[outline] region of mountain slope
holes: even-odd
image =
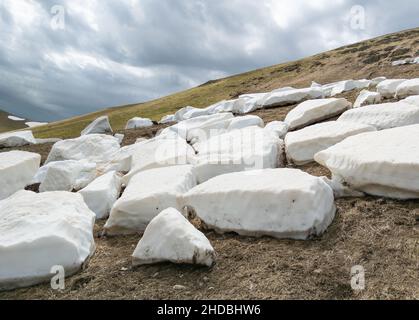
[[[392,61],[407,57],[419,56],[419,28],[416,28],[384,36],[340,48],[300,60],[273,66],[209,82],[201,86],[151,101],[143,103],[106,109],[86,115],[64,120],[34,129],[35,135],[40,138],[53,137],[67,138],[77,136],[83,128],[100,115],[109,115],[113,128],[118,130],[123,128],[127,120],[135,116],[148,117],[154,120],[159,120],[164,115],[173,113],[180,108],[189,105],[197,107],[205,107],[220,100],[234,98],[243,93],[260,92],[269,91],[284,86],[306,87],[313,81],[325,83],[347,79],[370,78],[379,76],[412,78],[419,77],[419,65],[410,65],[395,67],[390,66]]]
[[[9,114],[7,112],[0,110],[0,133],[19,129],[26,128],[25,121],[15,121],[11,120],[8,118]]]

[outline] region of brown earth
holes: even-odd
[[[85,271],[66,279],[66,290],[54,291],[46,284],[24,289],[0,293],[0,299],[419,299],[419,201],[397,201],[374,197],[340,199],[336,201],[338,210],[334,222],[322,236],[308,241],[278,240],[270,238],[258,238],[243,237],[233,234],[220,235],[208,230],[203,230],[198,220],[193,223],[207,235],[217,253],[217,264],[210,269],[169,263],[131,268],[131,255],[141,236],[101,237],[104,221],[97,221],[95,228],[96,251]],[[351,290],[351,267],[362,264],[366,272],[366,290],[359,292]],[[151,128],[125,131],[124,145],[134,143],[138,137],[152,137],[162,126]],[[292,106],[280,108],[261,110],[256,113],[267,121],[283,119]],[[328,170],[316,164],[310,164],[299,168],[309,173],[318,176],[330,175]],[[52,144],[45,144],[18,148],[41,153],[44,160],[48,154]],[[182,290],[172,289],[176,284],[187,287]],[[348,97],[356,93],[344,94]]]

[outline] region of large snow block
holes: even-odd
[[[130,181],[122,196],[114,205],[111,211],[110,216],[105,226],[106,233],[111,235],[124,234],[143,232],[151,220],[164,210],[171,207],[181,210],[181,207],[178,202],[178,197],[196,185],[196,178],[192,166],[187,165],[183,166],[176,166],[147,170],[134,175]]]
[[[388,79],[381,82],[377,85],[377,92],[379,92],[383,98],[392,98],[395,96],[397,89],[398,86],[405,81],[407,80],[405,79]]]
[[[330,170],[336,178],[344,181],[351,187],[369,194],[402,199],[419,198],[419,147],[418,143],[419,131],[419,124],[375,132],[364,133],[348,138],[328,149],[322,151],[315,155],[315,160]]]
[[[72,160],[62,161],[52,162],[40,168],[34,179],[33,183],[40,183],[39,190],[40,192],[55,191],[68,191],[79,190],[85,187],[95,179],[97,175],[96,165],[97,164],[82,160],[78,161]]]
[[[336,210],[334,203],[333,191],[321,178],[315,177],[296,169],[266,169],[249,172],[243,172],[221,175],[193,188],[182,197],[184,205],[193,209],[199,218],[203,220],[205,224],[219,232],[236,232],[241,235],[254,236],[272,236],[278,238],[304,239],[323,233],[332,221]]]
[[[18,147],[32,144],[36,144],[36,140],[33,135],[31,131],[20,131],[16,132],[11,132],[0,134],[0,147]]]
[[[81,132],[81,136],[91,134],[100,134],[113,133],[113,131],[110,124],[108,116],[101,116],[95,120],[90,124]]]
[[[382,99],[381,94],[377,92],[373,92],[366,90],[362,90],[356,100],[352,108],[356,108],[367,105],[376,104],[380,103]]]
[[[416,96],[410,96],[402,100],[403,102],[414,105],[419,107],[419,95],[414,95]]]
[[[332,89],[331,90],[330,95],[333,96],[356,89],[361,89],[370,87],[372,80],[362,79],[360,80],[344,80],[336,83],[332,85]]]
[[[305,127],[305,126],[324,120],[329,119],[335,116],[339,115],[348,109],[352,105],[344,98],[330,98],[326,99],[309,100],[302,103],[290,111],[286,117],[285,122],[289,125],[289,130],[293,130]]]
[[[405,98],[409,96],[419,95],[419,78],[415,79],[413,79],[402,82],[397,88],[396,91],[396,97],[399,99]]]
[[[305,100],[322,98],[324,95],[323,90],[318,88],[302,88],[304,89],[284,90],[286,91],[273,92],[265,96],[260,103],[265,108],[282,106],[292,104],[299,103]]]
[[[55,161],[72,160],[85,160],[96,163],[104,163],[110,160],[115,152],[116,152],[120,149],[120,145],[118,139],[112,136],[99,134],[89,134],[73,139],[63,140],[54,144],[47,159],[46,163]]]
[[[147,118],[135,117],[128,121],[125,128],[126,130],[133,129],[145,128],[153,126],[153,121]]]
[[[39,154],[20,151],[11,151],[9,152],[0,153],[0,200],[4,199],[11,195],[17,191],[25,188],[32,180],[39,168],[41,160],[41,156]]]
[[[399,102],[365,106],[365,107],[353,109],[349,110],[342,114],[338,121],[341,122],[352,122],[375,126],[379,130],[410,125],[419,123],[419,107],[400,101]]]
[[[123,177],[123,183],[127,184],[131,178],[139,172],[151,169],[181,165],[187,165],[193,163],[195,156],[195,151],[185,140],[180,138],[174,139],[161,139],[157,138],[149,140],[139,143],[139,146],[135,148],[131,158],[131,168],[128,174]]]
[[[236,130],[217,136],[195,145],[198,154],[194,164],[199,184],[218,175],[228,173],[240,171],[246,171],[269,168],[277,168],[283,166],[283,140],[279,139],[273,132],[257,127],[250,127],[240,130]]]
[[[109,214],[111,209],[118,198],[120,194],[121,190],[121,178],[115,171],[111,171],[99,177],[89,184],[88,186],[78,192],[83,196],[85,202],[91,210],[95,213],[97,218],[100,219],[106,218]]]
[[[178,211],[172,208],[168,208],[153,219],[147,227],[133,254],[133,266],[158,263],[166,261],[179,264],[194,264],[208,266],[213,264],[215,257],[215,252],[209,241],[204,234],[199,231]]]
[[[331,121],[310,126],[300,130],[288,133],[285,138],[285,145],[287,157],[289,161],[298,165],[302,165],[314,161],[314,155],[320,151],[328,148],[340,142],[350,136],[365,132],[376,131],[375,127],[356,123]]]
[[[246,116],[236,117],[232,119],[227,129],[227,131],[235,130],[253,126],[264,127],[264,123],[262,119],[260,117],[253,115],[248,115]]]
[[[65,271],[65,276],[69,276],[80,270],[94,252],[95,246],[93,234],[95,215],[85,204],[81,195],[65,192],[55,192],[38,194],[28,191],[20,191],[12,196],[0,202],[0,258],[1,262],[0,275],[0,290],[8,290],[37,284],[51,279],[56,274],[50,272],[53,266],[62,266]]]
[[[211,136],[216,135],[222,132],[226,131],[231,121],[234,117],[232,113],[220,113],[211,115],[197,117],[182,121],[174,125],[163,130],[160,135],[164,136],[170,134],[175,134],[180,137],[188,141],[192,141],[193,142],[205,140]]]
[[[278,137],[281,139],[284,139],[288,131],[288,126],[285,122],[281,121],[272,121],[266,125],[264,129],[267,131],[271,131],[272,132]]]

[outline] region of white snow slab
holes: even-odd
[[[134,175],[141,171],[158,168],[181,165],[185,165],[193,163],[195,155],[195,151],[184,139],[179,138],[177,139],[151,139],[139,144],[139,146],[135,148],[133,153],[132,153],[131,168],[128,174],[124,176],[123,183],[127,184]]]
[[[234,99],[232,100],[225,100],[217,103],[207,108],[209,114],[212,114],[225,112],[238,113],[242,113],[243,107],[244,109],[245,100],[243,99]]]
[[[182,120],[186,120],[202,116],[206,116],[210,114],[210,110],[207,109],[209,108],[194,108],[192,109],[191,109],[183,115]]]
[[[326,99],[309,100],[302,103],[290,111],[286,117],[285,122],[289,125],[289,130],[293,130],[304,127],[311,124],[324,120],[329,119],[335,116],[339,115],[351,107],[351,103],[344,98],[330,98]]]
[[[339,121],[360,123],[374,126],[379,130],[387,129],[391,128],[404,126],[419,123],[419,107],[401,101],[393,103],[387,103],[367,106],[346,111],[338,120]]]
[[[24,120],[26,119],[15,116],[9,115],[8,118],[9,119],[13,121],[26,121]]]
[[[153,126],[153,121],[147,118],[135,117],[128,121],[125,128],[126,130],[130,129],[134,129],[145,128]]]
[[[36,140],[33,135],[32,131],[26,131],[8,132],[6,133],[0,134],[0,147],[18,147],[26,145],[35,144],[36,144]]]
[[[353,108],[358,108],[362,106],[381,103],[382,99],[381,94],[377,92],[374,92],[366,90],[362,90],[356,100],[353,106]]]
[[[29,184],[39,168],[41,159],[40,154],[20,151],[12,151],[8,152],[0,153],[0,200],[4,199],[11,195],[17,191],[25,188]]]
[[[49,281],[56,274],[51,272],[52,266],[63,266],[65,271],[65,276],[69,276],[80,270],[86,263],[89,257],[94,253],[95,247],[93,232],[95,217],[94,213],[87,207],[80,195],[67,192],[55,192],[38,194],[28,191],[20,191],[0,203],[0,255],[1,259],[0,278],[0,290],[9,290]]]
[[[228,131],[240,129],[253,126],[264,127],[264,122],[260,117],[253,115],[248,115],[246,116],[236,117],[232,119],[227,129]]]
[[[165,115],[167,116],[163,116],[161,120],[158,122],[161,124],[165,124],[173,122],[177,122],[176,121],[175,115]]]
[[[113,133],[113,131],[110,124],[108,116],[101,116],[95,120],[90,124],[81,132],[81,136],[91,134],[98,134]]]
[[[305,100],[322,98],[324,94],[322,89],[316,88],[304,88],[302,89],[288,90],[276,92],[271,93],[264,97],[260,103],[264,107],[275,107],[287,105],[292,104],[299,103]]]
[[[96,214],[97,219],[101,219],[106,218],[109,214],[111,209],[118,198],[120,194],[121,190],[121,178],[115,171],[111,171],[99,177],[92,182],[86,187],[79,191],[88,207]]]
[[[175,133],[178,136],[188,141],[200,141],[205,140],[212,136],[220,133],[226,131],[231,121],[234,117],[232,113],[220,113],[211,115],[197,117],[190,119],[182,121],[174,125],[163,130],[160,135],[162,136]]]
[[[171,207],[180,210],[182,209],[178,202],[178,197],[196,185],[196,178],[192,166],[186,165],[184,166],[174,166],[148,170],[140,172],[133,176],[123,194],[121,198],[114,204],[109,218],[105,226],[106,233],[111,235],[124,234],[143,232],[152,219],[158,215],[161,211]]]
[[[96,178],[97,175],[96,164],[83,160],[78,161],[72,160],[67,160],[65,161],[61,161],[51,162],[40,168],[34,179],[33,183],[41,183],[39,189],[40,192],[55,191],[66,191],[79,190],[85,187]]]
[[[419,95],[414,95],[416,96],[410,96],[402,100],[402,102],[403,102],[414,105],[419,107]]]
[[[298,165],[302,165],[314,161],[314,155],[319,152],[332,146],[342,141],[350,136],[356,135],[363,132],[376,131],[375,127],[358,123],[344,122],[331,121],[313,125],[300,130],[288,133],[285,138],[286,153],[289,161]]]
[[[334,84],[330,94],[333,96],[356,89],[360,89],[367,88],[371,85],[371,80],[363,79],[359,80],[346,80],[338,82]]]
[[[254,236],[272,236],[278,238],[307,239],[311,236],[323,233],[332,221],[336,210],[334,203],[333,191],[321,178],[315,177],[296,169],[267,169],[248,172],[243,172],[227,174],[216,177],[192,189],[182,197],[184,205],[193,208],[198,216],[210,227],[219,232],[236,232],[241,235]]]
[[[278,137],[281,139],[284,139],[288,131],[288,126],[285,122],[281,121],[272,121],[266,125],[264,129],[272,132]]]
[[[399,99],[404,98],[410,96],[419,95],[419,77],[415,79],[407,80],[403,82],[397,87],[396,92],[396,97]]]
[[[375,87],[380,83],[386,80],[387,80],[387,78],[383,76],[379,77],[377,77],[372,79],[371,82],[371,86],[374,87]]]
[[[25,125],[29,127],[30,128],[38,127],[41,126],[46,125],[49,123],[47,122],[25,122]]]
[[[364,133],[346,139],[340,143],[315,155],[315,160],[330,170],[334,176],[344,181],[352,188],[374,195],[400,199],[419,198],[419,146],[418,142],[419,132],[419,124],[375,132]]]
[[[178,264],[195,264],[199,265],[210,266],[214,263],[215,257],[215,252],[209,241],[202,232],[198,231],[180,212],[172,208],[168,208],[154,218],[147,227],[133,254],[133,266],[158,263],[167,261]]]
[[[140,151],[141,153],[142,145],[146,140],[142,140],[134,144],[125,146],[121,148],[112,155],[111,159],[107,162],[98,166],[98,171],[103,174],[107,172],[114,171],[127,173],[131,170],[132,160],[132,156],[136,153]]]
[[[395,96],[397,89],[398,86],[405,81],[407,80],[405,79],[388,79],[381,82],[377,85],[377,92],[379,92],[383,98],[392,98]]]
[[[282,155],[284,146],[283,140],[279,139],[273,132],[254,126],[238,130],[234,130],[225,134],[213,137],[201,143],[194,145],[198,154],[194,164],[199,183],[204,182],[216,176],[227,173],[268,168],[275,168],[282,167],[284,163]]]
[[[121,145],[125,136],[124,134],[120,134],[116,133],[118,134],[114,134],[114,136],[118,141],[120,145]]]
[[[197,109],[191,106],[186,106],[186,107],[179,109],[174,115],[174,120],[179,122],[185,120],[184,115],[190,111]]]
[[[73,139],[63,140],[54,144],[47,159],[46,163],[65,160],[85,160],[97,163],[104,163],[110,160],[113,154],[120,149],[120,145],[118,139],[112,136],[100,134],[89,134]]]

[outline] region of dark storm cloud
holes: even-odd
[[[48,121],[93,111],[104,107],[144,101],[193,86],[215,78],[302,57],[367,38],[416,26],[419,10],[416,1],[404,1],[392,2],[383,0],[367,1],[338,0],[332,1],[231,0],[227,1],[211,0],[130,0],[116,1],[48,0],[44,1],[26,0],[3,0],[0,4],[0,108],[15,114],[41,121]],[[351,9],[354,5],[363,5],[366,13],[366,28],[361,31],[350,27]],[[53,30],[50,23],[53,16],[50,8],[60,4],[65,10],[65,29]]]

